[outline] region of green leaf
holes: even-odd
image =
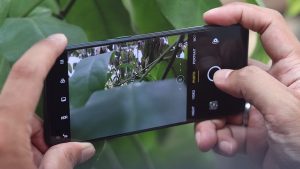
[[[105,143],[102,150],[95,155],[95,160],[92,160],[85,164],[81,166],[77,167],[77,169],[133,169],[154,169],[152,162],[148,154],[143,147],[138,137],[134,136],[130,136],[128,137],[124,137],[107,141]]]
[[[0,27],[6,18],[8,14],[11,0],[0,0]]]
[[[9,16],[12,17],[25,17],[30,15],[37,7],[41,7],[49,9],[52,12],[57,14],[58,12],[59,14],[59,7],[56,1],[54,0],[15,0],[8,0],[11,1],[11,6],[9,12]],[[4,1],[9,1],[7,0],[1,0]]]
[[[44,7],[45,7],[51,10],[53,13],[58,14],[60,10],[60,8],[56,1],[57,0],[44,0],[44,2],[39,6]]]
[[[128,11],[129,12],[133,27],[136,32],[141,33],[157,32],[158,31],[174,29],[174,28],[165,17],[161,12],[160,8],[155,0],[121,0]]]
[[[190,0],[186,1],[182,0],[156,0],[157,3],[160,8],[162,13],[175,28],[181,28],[195,26],[204,24],[204,22],[202,18],[202,14],[208,10],[216,7],[221,6],[221,4],[219,0]]]
[[[184,97],[186,94],[186,88],[184,84],[178,82],[174,79],[170,79],[161,81],[151,82],[135,83],[125,86],[109,89],[104,91],[102,90],[94,92],[90,97],[85,106],[77,109],[71,109],[71,122],[72,138],[80,140],[88,140],[105,136],[119,134],[125,132],[129,132],[161,126],[167,124],[175,124],[186,120],[186,115],[182,112],[186,112],[186,98]],[[89,130],[93,128],[94,130]]]
[[[38,16],[49,16],[49,18],[52,14],[52,11],[48,8],[44,7],[40,7],[40,6],[36,8],[29,14],[29,17]]]
[[[287,15],[290,16],[296,16],[300,14],[300,1],[298,0],[289,0],[288,3],[289,9],[288,7]]]
[[[72,107],[80,107],[84,105],[92,93],[98,90],[100,90],[104,89],[107,78],[108,66],[110,58],[112,53],[111,52],[109,53],[101,54],[97,56],[94,56],[88,57],[80,61],[76,66],[75,71],[73,75],[70,79],[69,82],[71,103]],[[77,94],[80,93],[80,95]]]
[[[169,61],[164,61],[166,60],[162,61],[156,65],[155,66],[149,73],[147,76],[148,79],[154,80],[158,80],[162,79],[164,73],[169,63]],[[168,73],[167,78],[171,78],[176,77],[179,75],[185,75],[186,73],[186,67],[181,65],[186,65],[186,60],[177,58],[173,64],[172,69]],[[177,72],[174,71],[177,70]]]
[[[90,1],[82,0],[77,0],[67,16],[66,19],[68,22],[79,26],[83,28],[86,32],[89,40],[92,41],[111,38],[114,37],[128,35],[133,34],[130,23],[129,15],[124,7],[121,2],[121,0],[88,0]]]
[[[4,57],[0,56],[0,92],[2,88],[4,84],[4,83],[6,80],[8,73],[9,75],[10,69],[10,65],[6,59]]]
[[[270,58],[269,57],[265,51],[263,46],[261,42],[261,38],[260,40],[259,35],[257,35],[258,40],[257,41],[255,49],[251,57],[252,58],[260,61],[266,64],[270,61]]]
[[[183,125],[162,129],[145,133],[139,134],[140,141],[145,148],[148,153],[148,158],[152,159],[153,164],[158,168],[167,169],[184,169],[182,168],[192,169],[196,168],[207,169],[215,168],[213,159],[211,153],[201,153],[197,148],[195,142],[194,127],[194,123],[191,124]],[[148,135],[154,135],[157,140],[149,140]],[[157,135],[161,135],[158,138]],[[163,137],[163,140],[160,138]]]
[[[151,81],[160,80],[162,78],[164,71],[166,68],[168,64],[168,62],[166,61],[161,61],[160,63],[156,64],[153,68],[148,74],[146,77],[147,79]],[[167,77],[171,76],[170,75],[169,76],[170,72]],[[171,77],[173,76],[174,77],[172,74]]]
[[[81,42],[86,41],[86,37],[84,32],[79,27],[72,25],[66,23],[53,17],[39,17],[17,18],[10,18],[5,21],[0,30],[0,55],[4,56],[7,60],[11,63],[15,62],[21,55],[35,43],[40,40],[54,33],[64,33],[68,38],[70,43],[77,43]]]
[[[249,3],[261,6],[265,7],[265,5],[263,1],[264,0],[248,0],[245,2]]]
[[[96,153],[91,159],[84,163],[74,168],[79,169],[92,169],[96,168],[99,169],[98,165],[104,165],[108,162],[107,161],[103,163],[99,163],[102,161],[102,151],[105,146],[106,142],[107,141],[101,140],[97,140],[99,141],[91,141],[91,142],[94,146],[96,150]]]
[[[21,17],[28,16],[37,6],[41,4],[44,0],[10,0],[12,1],[11,4],[9,14],[10,17]]]

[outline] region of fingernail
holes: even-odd
[[[216,82],[220,83],[225,82],[228,77],[233,70],[227,69],[223,69],[216,71],[213,78],[214,82]]]
[[[96,150],[95,150],[94,146],[90,143],[81,143],[83,146],[83,150],[81,152],[81,156],[80,163],[84,162],[88,160],[94,155]]]
[[[218,9],[219,8],[216,8],[209,10],[204,13],[203,15],[209,15],[215,13]]]
[[[64,44],[67,40],[66,36],[64,34],[58,33],[57,34],[53,34],[49,36],[48,37],[47,39],[51,41],[58,42],[64,42]]]
[[[226,154],[232,154],[233,148],[232,144],[226,141],[222,141],[219,143],[219,147],[221,151],[226,152]]]

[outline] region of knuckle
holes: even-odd
[[[239,70],[237,74],[238,78],[239,79],[243,80],[247,79],[261,71],[258,67],[254,66],[250,65],[252,66],[248,66],[243,68]]]
[[[72,163],[73,164],[75,164],[77,160],[76,155],[73,153],[71,153],[65,150],[63,150],[63,154],[66,160]]]
[[[267,11],[273,18],[278,19],[283,19],[283,17],[281,13],[276,10],[267,8],[266,11],[267,9]]]
[[[29,78],[36,74],[38,72],[37,68],[33,65],[28,65],[30,64],[25,63],[21,60],[20,60],[14,64],[12,68],[12,71],[11,72],[13,77],[18,78]]]
[[[50,148],[51,151],[56,151],[57,155],[58,153],[60,157],[58,158],[61,160],[69,163],[73,165],[76,165],[79,157],[78,158],[79,154],[79,153],[75,152],[76,148],[72,146],[70,146],[60,147],[60,145],[56,145]],[[70,144],[69,142],[68,144]],[[70,148],[72,147],[72,149]]]
[[[59,55],[59,50],[58,52],[57,46],[54,42],[47,39],[43,39],[45,40],[40,41],[38,44],[41,49],[41,51],[42,51],[48,55]]]

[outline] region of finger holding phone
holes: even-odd
[[[13,66],[0,95],[0,131],[1,135],[0,142],[0,168],[13,169],[31,169],[35,168],[52,169],[64,168],[69,169],[73,168],[78,163],[85,161],[91,157],[95,152],[93,145],[89,143],[66,143],[49,148],[44,141],[44,132],[42,122],[34,113],[42,91],[45,78],[56,59],[59,56],[66,46],[67,40],[65,36],[60,34],[55,34],[36,44],[27,51]]]

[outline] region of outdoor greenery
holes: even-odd
[[[174,29],[199,25],[203,25],[202,14],[209,9],[222,5],[219,0],[76,0],[0,0],[0,90],[3,85],[12,65],[31,45],[51,34],[59,32],[66,34],[69,40],[69,44],[106,39],[120,36],[152,32]],[[194,140],[194,135],[193,124],[153,131],[119,138],[105,141],[97,141],[93,142],[97,150],[96,155],[88,162],[78,167],[80,169],[141,169],[153,169],[162,168],[166,169],[197,168],[212,168],[214,164],[211,154],[207,153],[200,153],[197,149]],[[289,6],[286,16],[295,16],[299,15],[300,9],[300,1],[296,0],[289,0]],[[257,59],[268,62],[267,57],[259,41],[252,55]],[[248,0],[248,2],[264,5],[261,0]],[[119,85],[123,82],[118,79],[112,80],[114,85]],[[36,112],[42,116],[40,106]]]

